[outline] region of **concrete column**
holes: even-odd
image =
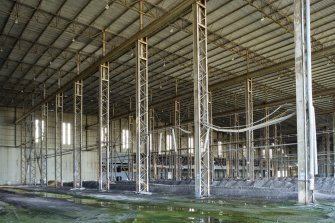
[[[314,157],[315,157],[316,144],[315,123],[315,118],[312,97],[311,65],[311,51],[310,28],[310,4],[309,0],[294,0],[294,22],[295,44],[295,62],[296,84],[296,102],[297,124],[297,140],[298,146],[297,150],[298,160],[298,202],[306,204],[313,202],[313,198],[315,165]]]

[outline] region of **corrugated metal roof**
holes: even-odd
[[[3,0],[0,10],[0,78],[2,97],[0,106],[22,106],[31,103],[26,99],[28,92],[40,92],[44,83],[47,88],[47,94],[52,93],[57,87],[57,79],[60,71],[63,84],[76,74],[75,56],[77,52],[81,55],[81,70],[85,69],[101,56],[101,33],[104,28],[107,32],[107,52],[111,51],[130,37],[139,31],[139,19],[138,4],[133,1],[123,1],[119,0],[109,1],[109,8],[105,9],[106,1],[98,0],[80,0],[76,1],[62,0],[33,0],[21,1]],[[291,25],[293,18],[293,0],[263,0],[251,1],[245,0],[223,1],[209,0],[207,4],[208,18],[208,45],[209,85],[222,83],[240,75],[245,75],[249,64],[249,72],[256,71],[265,67],[271,67],[283,61],[294,58],[294,39]],[[176,96],[176,83],[178,83],[178,95],[185,93],[191,96],[193,87],[192,64],[192,13],[187,13],[149,38],[149,81],[150,103],[160,102],[164,98],[167,102],[158,105],[157,109],[163,117],[168,117],[173,108],[171,101]],[[254,79],[254,106],[260,108],[266,103],[279,102],[295,96],[294,67],[288,67],[281,70],[277,70],[265,76]],[[111,104],[117,103],[120,108],[129,108],[129,98],[135,98],[135,65],[134,48],[110,63],[111,67]],[[335,2],[331,0],[312,1],[311,23],[314,47],[335,45]],[[334,67],[334,55],[313,61],[314,90],[318,92],[328,91],[330,95],[315,99],[317,110],[334,111],[334,103],[328,103],[335,92]],[[216,117],[217,122],[227,122],[225,111],[229,114],[235,109],[241,111],[244,107],[245,88],[244,81],[213,91],[213,112],[222,114],[222,118]],[[148,24],[175,6],[176,0],[146,0],[144,26]],[[84,81],[85,105],[84,113],[97,113],[97,74]],[[193,100],[184,98],[182,109],[188,109],[193,106]],[[68,96],[66,110],[71,111],[72,103]],[[122,114],[126,112],[120,109],[116,112]],[[259,116],[262,112],[255,112],[255,117]],[[12,91],[6,95],[6,90]],[[12,94],[13,89],[18,94]],[[66,94],[72,94],[70,89]],[[247,64],[247,51],[249,56]]]

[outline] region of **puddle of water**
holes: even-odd
[[[61,222],[152,222],[202,222],[206,223],[219,222],[335,222],[335,205],[331,202],[324,202],[314,205],[305,206],[301,205],[296,205],[293,201],[283,202],[260,201],[254,200],[247,201],[222,198],[212,198],[200,200],[184,197],[176,197],[172,196],[166,197],[159,195],[146,196],[122,192],[121,195],[114,192],[104,194],[100,194],[87,192],[78,192],[80,197],[67,194],[56,193],[37,191],[27,191],[19,189],[13,189],[5,188],[10,192],[27,196],[33,195],[49,199],[56,199],[67,202],[69,207],[75,205],[76,211],[68,211],[67,204],[63,207],[53,208],[54,200],[50,200],[47,206],[43,206],[39,208],[33,208],[29,206],[22,207],[0,202],[0,222],[42,222],[46,223]]]

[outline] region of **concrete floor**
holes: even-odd
[[[220,196],[216,196],[206,199],[196,200],[189,196],[166,195],[159,193],[154,193],[151,195],[139,195],[129,191],[113,191],[102,193],[89,189],[75,191],[68,188],[58,189],[52,188],[30,187],[0,187],[0,222],[116,222],[335,222],[335,205],[333,201],[320,201],[316,204],[307,206],[301,205],[297,205],[294,200],[282,201],[275,201],[251,199],[241,199],[225,198]]]

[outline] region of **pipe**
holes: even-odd
[[[310,165],[309,170],[309,182],[310,190],[314,191],[314,173],[315,175],[314,163],[316,146],[315,117],[313,104],[312,89],[312,76],[311,53],[311,45],[310,22],[310,0],[306,0],[306,11],[305,9],[306,15],[305,14],[306,20],[306,50],[307,56],[306,60],[307,70],[307,94],[308,100],[307,105],[308,103],[309,125],[309,149],[310,157],[309,161]]]

